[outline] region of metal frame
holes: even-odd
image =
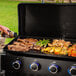
[[[5,70],[2,69],[2,64],[1,66],[2,62],[2,56],[5,56],[7,54],[4,52],[3,51],[0,55],[0,76],[5,76]],[[2,50],[3,50],[3,49],[2,48]]]

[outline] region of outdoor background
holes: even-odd
[[[14,0],[0,0],[0,25],[2,25],[8,27],[11,31],[17,32],[18,35],[18,14],[17,13],[19,12],[17,11],[17,7],[19,3],[25,2],[26,3],[25,1],[14,1]],[[5,43],[7,44],[8,43],[12,40],[10,38],[6,39]],[[28,3],[28,2],[27,3]],[[36,2],[35,2],[36,3]]]

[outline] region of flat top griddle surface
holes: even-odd
[[[61,59],[68,60],[72,60],[76,61],[76,57],[67,56],[65,55],[61,55],[49,54],[42,53],[41,51],[31,50],[27,52],[19,51],[17,51],[13,50],[15,51],[10,50],[9,51],[7,47],[10,43],[11,44],[19,38],[23,38],[25,37],[19,37],[17,38],[16,38],[9,43],[9,44],[4,47],[4,51],[6,51],[8,53],[14,54],[15,55],[26,56],[39,57],[48,58],[52,59],[50,58],[54,58],[58,59],[56,58]],[[72,41],[72,43],[74,43],[74,39],[70,41]],[[31,37],[27,37],[25,38],[30,38]],[[42,36],[41,39],[43,38]],[[34,38],[36,38],[35,36]],[[37,39],[39,39],[38,37]],[[67,40],[69,40],[68,38]],[[46,37],[46,39],[47,39],[47,38]],[[52,38],[51,39],[52,41]]]

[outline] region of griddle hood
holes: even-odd
[[[24,36],[35,36],[46,37],[61,38],[66,38],[75,39],[76,37],[76,4],[19,4],[18,8],[19,12],[19,35]]]

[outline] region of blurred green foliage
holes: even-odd
[[[18,4],[24,2],[25,3],[29,3],[29,2],[21,1],[5,0],[0,0],[0,25],[6,26],[7,27],[12,31],[17,32],[18,35],[18,10],[17,12],[18,9],[17,8]],[[7,37],[5,44],[9,43],[12,39],[8,38]],[[30,2],[31,3],[37,3],[35,2]],[[36,2],[38,3],[40,3],[40,2]]]

